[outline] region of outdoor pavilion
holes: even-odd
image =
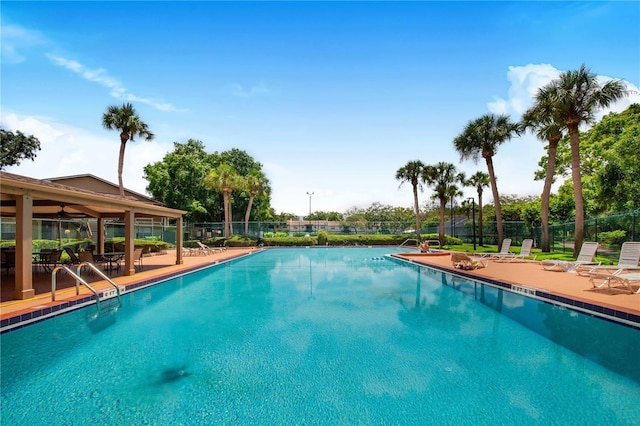
[[[56,218],[63,205],[66,212],[77,217],[95,218],[98,222],[98,229],[104,229],[105,219],[123,219],[125,227],[124,275],[135,275],[134,254],[135,218],[167,218],[176,220],[176,264],[182,264],[183,226],[182,218],[186,211],[167,208],[161,205],[112,194],[99,193],[89,190],[60,184],[45,180],[40,180],[0,171],[0,217],[14,217],[16,222],[15,281],[14,295],[16,299],[26,299],[34,297],[35,293],[32,284],[33,261],[32,257],[33,243],[33,232],[32,223],[33,219]],[[99,253],[104,253],[104,232],[97,232],[97,248]]]

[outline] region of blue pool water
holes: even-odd
[[[79,425],[116,424],[406,424],[635,424],[640,416],[640,331],[628,328],[449,275],[384,258],[389,248],[304,248],[268,250],[123,296],[123,307],[113,316],[88,323],[91,309],[83,309],[1,335],[2,424],[10,425],[68,424]]]

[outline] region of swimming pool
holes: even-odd
[[[2,419],[4,424],[220,424],[594,424],[633,424],[640,416],[640,331],[443,273],[385,258],[392,248],[303,248],[268,250],[125,295],[118,314],[88,323],[89,308],[49,319],[2,335]]]

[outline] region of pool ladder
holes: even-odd
[[[76,279],[76,295],[79,295],[80,283],[88,288],[95,296],[96,300],[97,312],[93,317],[96,318],[116,312],[122,306],[120,298],[121,289],[95,265],[89,262],[83,262],[78,265],[76,272],[75,272],[65,265],[60,265],[53,269],[52,273],[52,283],[51,300],[55,302],[55,296],[57,281],[57,273],[62,270],[66,272]],[[114,289],[101,292],[103,297],[101,300],[101,294],[81,277],[81,270],[84,265],[90,268],[102,278],[109,282]]]
[[[402,247],[406,245],[407,243],[411,242],[415,242],[416,247],[419,246],[420,242],[417,239],[413,238],[408,238],[397,247]]]

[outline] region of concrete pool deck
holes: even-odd
[[[630,294],[628,290],[619,288],[594,289],[588,278],[567,272],[552,272],[543,270],[539,262],[532,261],[508,263],[490,261],[488,267],[471,271],[463,271],[453,268],[450,256],[420,256],[415,251],[405,256],[396,256],[405,260],[425,265],[440,270],[507,287],[516,286],[521,288],[535,290],[544,299],[555,301],[579,307],[584,306],[586,311],[611,313],[611,317],[621,317],[640,329],[640,294]],[[80,295],[76,295],[75,280],[65,274],[59,274],[55,301],[51,301],[51,274],[33,272],[33,288],[37,291],[34,298],[23,300],[10,300],[13,287],[12,275],[2,275],[2,302],[0,302],[0,321],[2,321],[2,331],[15,327],[16,324],[32,322],[45,311],[59,311],[62,306],[92,297],[91,291],[84,286],[80,286]],[[143,258],[143,269],[132,276],[123,276],[122,271],[114,271],[111,278],[118,286],[128,288],[145,285],[215,264],[219,262],[243,256],[259,250],[255,248],[231,248],[214,254],[183,257],[183,264],[175,266],[175,251]],[[96,276],[87,280],[99,291],[112,288],[109,283]]]
[[[2,300],[0,304],[0,330],[5,331],[7,325],[30,320],[29,316],[34,316],[46,309],[59,310],[63,306],[76,304],[82,300],[93,296],[92,292],[86,287],[81,285],[79,295],[76,295],[75,279],[65,273],[58,273],[57,280],[56,300],[52,302],[51,287],[51,275],[43,272],[33,272],[32,285],[36,294],[33,298],[22,300],[12,300],[12,293],[14,285],[14,276],[2,274]],[[214,254],[191,256],[183,256],[183,262],[180,266],[175,264],[176,255],[174,251],[170,250],[163,254],[148,256],[143,257],[143,269],[130,276],[123,275],[124,269],[114,270],[109,276],[112,281],[121,288],[146,285],[216,264],[223,261],[240,257],[255,252],[257,248],[231,248]],[[110,283],[96,275],[85,274],[81,276],[99,292],[113,288]]]

